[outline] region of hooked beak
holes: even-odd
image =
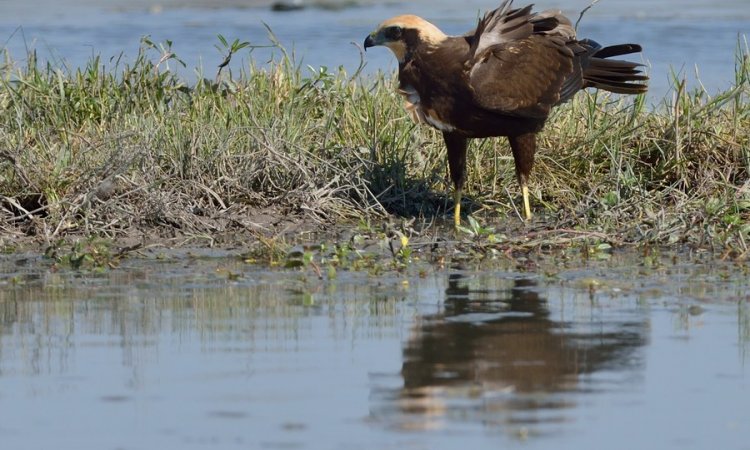
[[[373,47],[379,45],[381,43],[377,40],[377,36],[373,33],[369,35],[368,35],[364,42],[364,46],[365,52],[369,47]]]

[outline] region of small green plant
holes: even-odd
[[[608,192],[603,196],[601,201],[603,205],[609,208],[611,208],[617,205],[619,201],[619,197],[618,193],[614,191],[609,191],[611,192]]]
[[[586,243],[582,248],[585,253],[587,257],[592,257],[598,259],[609,259],[611,256],[612,245],[606,242],[594,242],[590,244]]]
[[[321,250],[326,250],[322,245],[300,245],[293,248],[286,254],[285,258],[284,267],[289,268],[299,268],[297,267],[306,268],[315,265],[315,260],[316,254],[320,254]]]
[[[223,35],[219,34],[217,37],[222,46],[215,45],[216,49],[222,54],[223,58],[222,62],[218,66],[215,81],[217,84],[221,78],[221,73],[224,68],[228,66],[235,54],[241,50],[248,47],[252,48],[249,41],[241,41],[237,38],[230,44]],[[230,82],[231,80],[231,71],[230,73]]]
[[[492,227],[486,227],[482,225],[472,216],[467,216],[468,227],[462,225],[458,227],[459,231],[467,235],[474,240],[485,240],[486,243],[493,244],[500,242],[505,236],[495,234],[495,229]]]
[[[412,249],[409,245],[409,238],[405,235],[401,234],[399,238],[400,243],[400,247],[397,254],[398,258],[402,264],[406,264],[411,261],[412,253]]]
[[[160,66],[164,64],[168,72],[170,70],[169,63],[170,61],[174,61],[183,67],[186,67],[185,62],[181,59],[172,51],[173,41],[169,40],[165,40],[165,42],[156,43],[151,40],[150,36],[145,36],[141,38],[141,43],[142,49],[150,50],[151,49],[158,51],[160,56],[156,64],[154,64],[154,73],[158,75]]]
[[[57,265],[78,270],[86,269],[99,271],[116,266],[120,255],[111,253],[111,242],[106,240],[94,238],[90,238],[83,241],[77,241],[71,244],[66,244],[62,239],[46,248],[44,254],[48,258],[53,259]]]

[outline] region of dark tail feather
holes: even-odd
[[[641,47],[636,44],[620,44],[596,49],[582,61],[583,71],[583,87],[593,87],[620,94],[641,94],[647,91],[648,76],[641,70],[642,64],[621,60],[610,60],[605,58],[641,52]],[[592,42],[594,48],[598,45]]]
[[[595,52],[594,56],[601,58],[608,58],[614,56],[618,56],[635,53],[641,52],[642,50],[641,46],[637,44],[620,44],[606,47],[600,49]]]

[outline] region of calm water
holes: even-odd
[[[574,256],[570,261],[537,271],[446,269],[418,278],[343,273],[329,282],[298,272],[271,272],[224,258],[168,257],[126,261],[122,267],[102,274],[54,271],[37,255],[0,258],[0,446],[4,449],[351,449],[562,448],[595,449],[746,449],[750,448],[750,289],[747,268],[680,257],[644,265],[639,257],[616,255],[607,261],[586,261]]]
[[[334,281],[321,281],[311,275],[265,271],[229,259],[188,257],[126,261],[121,268],[100,274],[54,271],[38,255],[0,257],[0,449],[255,449],[344,449],[569,448],[750,449],[750,289],[747,268],[680,257],[652,267],[631,256],[595,262],[576,259],[551,271],[479,270],[470,267],[446,269],[418,278],[341,273]],[[314,9],[282,14],[238,0],[164,0],[162,8],[147,0],[0,1],[0,43],[15,60],[24,61],[27,48],[36,48],[41,57],[76,68],[98,53],[111,68],[110,57],[134,58],[141,35],[174,40],[174,51],[187,63],[186,78],[201,65],[211,77],[221,59],[214,46],[218,34],[266,45],[265,21],[303,64],[337,66],[353,71],[360,63],[360,42],[381,19],[406,11],[424,15],[452,34],[472,28],[478,12],[498,2],[462,1],[371,2],[337,11]],[[606,43],[639,42],[645,47],[644,62],[651,64],[652,98],[657,101],[669,91],[669,68],[684,72],[695,86],[694,66],[710,92],[728,87],[733,78],[734,52],[740,33],[750,34],[750,6],[746,0],[601,1],[585,18],[578,33]],[[366,53],[367,71],[396,69],[387,50],[374,49]],[[574,19],[590,0],[536,1],[540,8],[560,7]],[[252,54],[260,63],[273,56],[269,50],[258,49]],[[250,55],[232,62],[233,71],[248,63]]]
[[[34,3],[24,0],[0,0],[0,42],[16,60],[24,61],[27,47],[36,49],[42,58],[73,67],[82,66],[93,54],[100,54],[110,67],[108,59],[123,54],[125,61],[131,60],[137,52],[140,36],[149,35],[156,41],[173,40],[175,53],[187,63],[188,69],[178,69],[190,79],[194,79],[193,69],[200,66],[211,78],[222,58],[214,47],[218,34],[262,45],[269,43],[263,23],[268,24],[286,47],[295,49],[297,60],[305,65],[337,67],[341,65],[351,72],[360,64],[360,51],[353,43],[361,45],[364,38],[381,20],[400,13],[412,12],[432,20],[447,32],[458,34],[473,28],[479,12],[498,5],[499,1],[476,0],[452,1],[362,1],[358,6],[335,10],[313,8],[287,13],[273,13],[264,2],[253,0],[176,0],[150,1],[42,0]],[[669,70],[681,72],[695,88],[699,79],[711,93],[729,87],[734,78],[735,50],[739,41],[750,32],[750,3],[746,0],[627,0],[604,0],[587,13],[579,29],[579,35],[592,38],[603,43],[639,42],[645,47],[643,61],[651,66],[653,103],[667,95],[670,84]],[[395,70],[395,61],[386,49],[374,49],[366,54],[367,72]],[[536,3],[540,9],[556,7],[561,9],[574,21],[591,0],[550,0]],[[253,56],[262,63],[271,57],[270,50],[257,49]],[[237,70],[249,61],[250,55],[244,54],[244,61],[235,61],[232,67]]]

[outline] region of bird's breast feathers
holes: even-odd
[[[412,86],[410,85],[400,86],[399,93],[405,98],[404,107],[415,123],[426,123],[436,128],[441,131],[453,132],[456,128],[445,120],[435,109],[427,107],[422,103],[420,93]]]

